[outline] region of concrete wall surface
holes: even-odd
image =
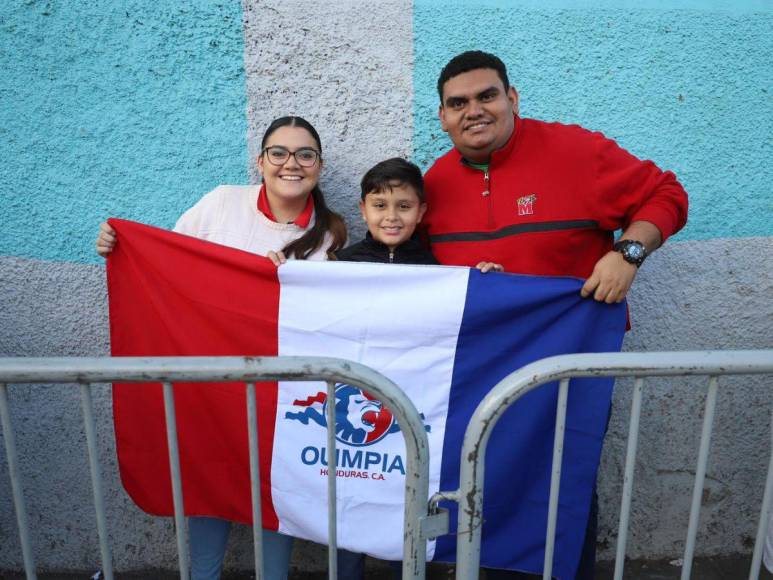
[[[451,145],[437,122],[436,77],[452,55],[473,47],[496,52],[507,64],[525,116],[574,123],[603,132],[632,152],[675,172],[690,194],[690,223],[644,264],[630,295],[633,326],[624,348],[631,351],[773,348],[773,197],[770,161],[773,156],[773,4],[762,0],[602,0],[475,0],[464,2],[405,0],[318,2],[284,0],[165,3],[136,0],[75,3],[52,0],[8,0],[0,4],[0,130],[3,163],[0,168],[0,356],[101,356],[109,353],[104,267],[92,249],[98,223],[110,215],[166,227],[215,184],[256,182],[255,160],[264,128],[276,116],[299,113],[320,131],[325,159],[322,184],[331,205],[347,218],[353,240],[364,233],[356,208],[360,175],[375,162],[396,155],[409,156],[425,168]],[[99,554],[77,386],[28,385],[10,387],[10,400],[38,563],[42,569],[89,571],[98,568]],[[633,558],[676,558],[683,550],[706,388],[704,380],[648,380],[644,405],[628,553]],[[751,552],[770,449],[771,376],[722,381],[697,550],[702,555],[742,554]],[[116,569],[176,568],[176,550],[172,521],[143,514],[125,494],[118,477],[108,386],[97,387],[98,428]],[[600,472],[600,558],[613,558],[632,384],[620,380]],[[0,453],[0,569],[21,569],[22,561],[4,451]],[[236,526],[226,566],[248,570],[252,556],[250,530]],[[308,571],[325,568],[324,551],[301,543],[293,561]]]

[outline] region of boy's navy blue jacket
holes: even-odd
[[[431,252],[423,246],[416,233],[408,240],[390,252],[389,248],[384,244],[374,239],[368,231],[364,240],[346,248],[339,250],[334,254],[337,260],[343,261],[427,265],[438,265],[437,261]]]

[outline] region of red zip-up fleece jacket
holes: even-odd
[[[589,131],[581,127],[515,117],[515,131],[506,145],[492,154],[488,173],[469,166],[455,148],[436,161],[425,176],[425,190],[428,209],[423,221],[434,254],[441,264],[471,266],[485,260],[502,264],[506,272],[588,278],[596,262],[612,248],[614,231],[626,228],[629,223],[640,220],[651,222],[660,230],[663,241],[683,227],[687,216],[687,194],[673,173],[660,170],[653,162],[640,160],[600,133]]]

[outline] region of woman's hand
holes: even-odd
[[[278,267],[286,262],[287,260],[283,252],[281,251],[275,252],[273,251],[269,251],[266,257],[270,259],[274,264],[274,265]]]
[[[100,256],[105,257],[113,250],[117,241],[116,232],[107,222],[102,222],[99,227],[99,232],[96,241],[96,251]]]
[[[483,261],[477,264],[476,267],[478,269],[483,273],[489,272],[490,271],[501,272],[505,271],[502,265],[497,263]]]

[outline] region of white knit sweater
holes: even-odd
[[[205,195],[191,208],[181,216],[174,227],[173,231],[264,256],[271,250],[276,251],[280,250],[290,242],[302,236],[308,230],[293,224],[285,224],[272,221],[257,209],[257,201],[260,185],[221,185]],[[332,244],[328,234],[322,246],[309,256],[309,260],[325,260],[327,248]],[[313,213],[308,228],[314,224],[315,217]]]

